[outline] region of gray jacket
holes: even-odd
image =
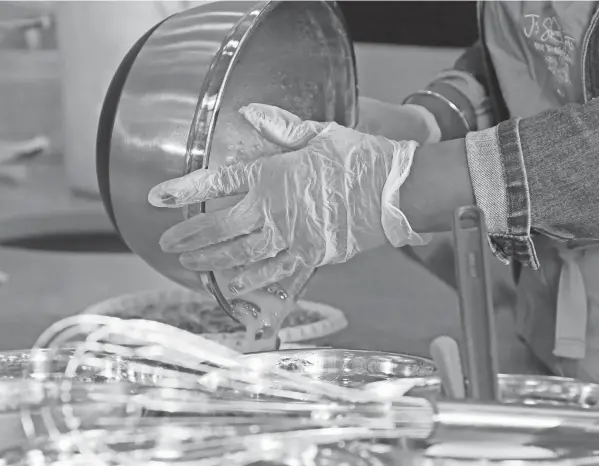
[[[481,40],[465,52],[455,65],[455,69],[472,75],[484,86],[492,105],[494,125],[491,129],[471,133],[466,137],[471,175],[478,205],[486,212],[493,212],[493,228],[489,229],[494,252],[501,259],[516,258],[515,274],[518,278],[520,263],[537,269],[539,265],[531,237],[541,234],[560,241],[577,240],[599,240],[599,98],[599,9],[593,15],[582,44],[584,105],[571,104],[558,109],[550,110],[529,118],[511,118],[500,91],[498,81],[485,44]],[[479,2],[479,37],[484,37],[482,14],[485,2]]]

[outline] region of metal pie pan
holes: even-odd
[[[294,349],[251,354],[243,358],[249,361],[253,361],[256,368],[256,362],[267,368],[274,368],[286,370],[312,378],[342,386],[354,388],[361,388],[374,383],[395,380],[409,380],[413,387],[407,393],[413,396],[436,396],[440,390],[440,383],[434,363],[429,359],[412,355],[375,351],[322,348],[312,349]],[[403,386],[397,385],[403,394],[405,390]]]

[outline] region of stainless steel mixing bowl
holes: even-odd
[[[239,196],[216,200],[189,211],[153,208],[147,201],[148,193],[158,183],[207,167],[213,168],[240,160],[249,160],[279,152],[280,148],[261,139],[237,111],[243,106],[255,102],[274,105],[288,110],[305,119],[333,121],[352,128],[357,122],[357,89],[354,52],[341,13],[334,2],[312,1],[285,1],[239,2],[219,1],[205,4],[170,17],[151,30],[135,44],[118,69],[107,93],[100,120],[97,143],[97,172],[103,202],[116,228],[130,249],[165,277],[191,289],[198,288],[198,275],[183,268],[176,254],[162,253],[158,241],[164,231],[203,208],[207,211],[222,209],[238,202]],[[218,286],[217,279],[211,274],[207,277],[219,301],[231,296],[225,286]]]

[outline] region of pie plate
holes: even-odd
[[[107,315],[122,318],[139,318],[160,321],[204,336],[234,349],[240,349],[244,343],[245,334],[242,326],[236,323],[223,313],[216,301],[182,288],[153,290],[111,298],[88,307],[82,312],[86,314]],[[348,323],[344,313],[340,310],[325,304],[299,300],[285,320],[279,334],[282,345],[318,339],[329,336],[346,328]]]

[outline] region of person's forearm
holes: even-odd
[[[513,258],[526,265],[537,268],[539,264],[531,234],[544,234],[559,240],[597,240],[599,236],[599,198],[596,187],[599,171],[599,134],[596,129],[599,125],[599,100],[594,100],[584,105],[571,105],[546,111],[525,119],[515,118],[483,131],[471,132],[465,138],[421,147],[416,152],[411,172],[400,192],[400,206],[416,232],[437,232],[451,230],[454,208],[474,203],[483,210],[493,250],[500,260],[507,262]]]
[[[426,90],[420,91],[410,96],[405,102],[426,108],[432,114],[440,130],[440,140],[445,141],[457,139],[465,137],[468,131],[476,129],[476,114],[473,106],[466,97],[459,91],[451,86],[441,82],[435,82],[428,86]]]
[[[478,42],[468,49],[458,60],[452,69],[445,70],[438,74],[435,79],[424,88],[408,96],[404,103],[411,103],[425,108],[433,114],[440,131],[442,141],[464,138],[468,132],[484,129],[496,124],[493,113],[490,107],[483,64],[484,60],[482,45]]]
[[[415,231],[425,233],[448,231],[452,230],[453,216],[456,208],[467,205],[473,205],[475,201],[467,160],[465,142],[463,138],[419,147],[416,151],[410,173],[400,190],[400,207]]]
[[[360,97],[359,102],[359,122],[356,129],[361,132],[385,137],[389,139],[397,141],[406,140],[415,140],[422,144],[428,143],[431,136],[431,131],[426,120],[421,113],[409,108],[411,106],[403,106],[382,102],[375,99],[364,97]],[[431,113],[432,124],[435,124],[433,115]]]

